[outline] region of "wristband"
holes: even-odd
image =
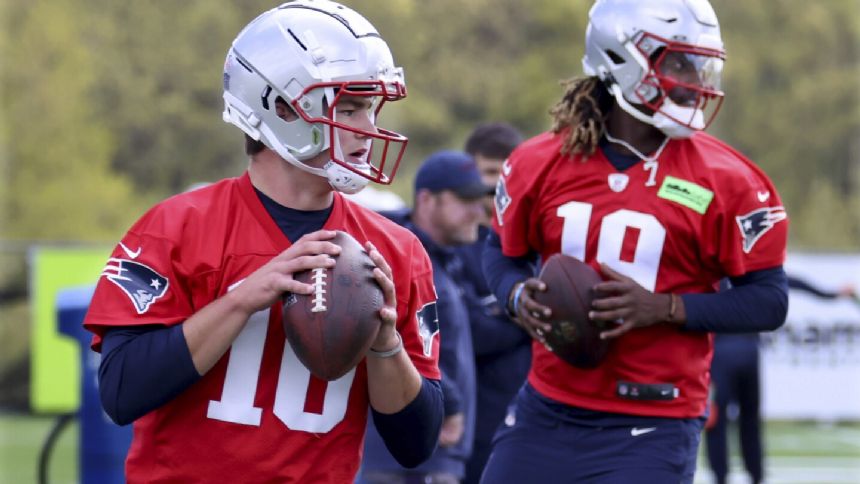
[[[675,313],[677,308],[677,295],[673,293],[670,293],[670,306],[667,321],[674,322]]]
[[[395,332],[398,339],[397,345],[393,348],[389,350],[385,351],[378,351],[371,348],[369,349],[369,353],[374,356],[380,358],[387,358],[392,357],[396,355],[401,352],[404,348],[401,335],[397,332]]]
[[[512,316],[517,317],[518,315],[518,311],[519,301],[521,296],[524,289],[525,283],[520,283],[514,293],[512,300]]]

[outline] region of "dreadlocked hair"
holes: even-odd
[[[587,77],[583,78],[573,78],[562,82],[565,92],[562,98],[549,112],[553,117],[552,132],[559,133],[568,128],[567,136],[560,152],[565,155],[572,155],[581,154],[588,158],[594,153],[604,132],[604,119],[612,105],[612,98],[602,82],[596,77]]]

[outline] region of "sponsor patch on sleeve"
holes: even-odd
[[[691,182],[670,176],[666,176],[657,194],[660,197],[677,203],[687,207],[695,211],[700,214],[704,214],[712,201],[714,196],[713,191]]]

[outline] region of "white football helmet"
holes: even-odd
[[[725,55],[716,14],[707,0],[598,0],[590,10],[583,66],[586,75],[599,77],[606,85],[621,108],[641,121],[653,125],[672,138],[686,138],[710,125],[723,101],[724,94],[720,89],[720,81]],[[645,106],[647,113],[636,107]]]
[[[285,3],[260,15],[239,33],[226,57],[223,79],[225,108],[223,116],[226,122],[236,125],[250,137],[263,143],[291,164],[327,179],[336,190],[354,194],[371,181],[388,185],[392,181],[407,144],[407,138],[401,134],[375,127],[371,132],[336,122],[337,103],[343,95],[367,97],[372,100],[373,122],[386,101],[395,101],[406,97],[403,69],[395,66],[388,46],[371,24],[354,10],[329,0],[298,0]],[[356,154],[342,153],[337,130],[346,130],[365,137],[367,146]],[[294,112],[298,118],[287,121],[276,115],[276,101],[280,97]],[[330,161],[321,168],[312,167],[304,162],[329,149]]]

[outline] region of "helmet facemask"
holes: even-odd
[[[687,137],[694,131],[705,130],[712,123],[724,100],[724,93],[719,89],[724,57],[722,50],[705,48],[682,43],[668,41],[648,33],[644,33],[635,46],[644,59],[648,59],[647,73],[634,90],[638,103],[654,113],[652,117],[654,126],[665,131],[672,137]],[[673,131],[673,125],[678,127]]]
[[[395,175],[408,141],[406,137],[398,133],[376,126],[379,114],[387,101],[396,101],[406,96],[405,86],[395,82],[373,81],[351,81],[319,83],[310,86],[298,97],[291,102],[291,107],[305,123],[325,126],[323,148],[328,148],[331,162],[342,168],[376,183],[390,184]],[[340,121],[338,110],[356,110],[362,115],[369,115],[370,129],[354,126]],[[323,116],[316,116],[302,107],[302,100],[313,96],[314,90],[323,90]],[[351,142],[345,147],[340,137],[363,137],[366,142],[362,145]],[[353,106],[350,99],[359,99]],[[370,113],[363,113],[366,108]]]

